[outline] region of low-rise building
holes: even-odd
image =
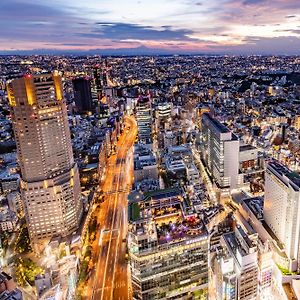
[[[0,228],[1,232],[13,232],[16,228],[18,220],[16,213],[10,210],[6,207],[1,210],[0,211]]]
[[[140,181],[147,178],[148,179],[158,180],[158,169],[157,160],[155,155],[152,150],[148,148],[142,144],[137,144],[134,149],[134,177],[135,181]]]
[[[193,162],[192,164],[188,164],[186,165],[186,169],[187,179],[190,185],[191,185],[195,188],[200,188],[200,185],[202,182],[199,172],[197,168]]]
[[[36,276],[34,281],[38,297],[40,298],[43,294],[44,293],[50,289],[51,289],[52,285],[52,281],[51,277],[49,273],[44,273],[46,274],[41,274]]]
[[[17,288],[16,284],[11,276],[6,273],[2,271],[0,274],[0,299],[3,300],[21,300],[23,299],[22,292]]]
[[[20,185],[20,178],[19,174],[14,174],[12,175],[7,175],[3,177],[0,179],[1,183],[1,188],[3,193],[12,191],[16,191],[19,189]]]

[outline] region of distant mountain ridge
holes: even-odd
[[[198,54],[202,54],[198,51],[188,51],[180,49],[176,50],[169,50],[153,48],[149,48],[144,46],[133,48],[117,48],[101,49],[81,50],[65,49],[67,50],[53,49],[43,49],[21,50],[0,50],[0,55],[73,55],[71,54],[78,55],[105,55],[103,56],[110,55],[124,56],[139,55],[174,55],[178,54],[181,55]]]

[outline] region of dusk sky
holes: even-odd
[[[39,49],[80,50],[118,48],[137,48],[143,46],[150,48],[166,50],[181,53],[222,53],[293,54],[300,54],[300,0],[161,0],[53,0],[49,1],[39,0],[0,0],[0,50],[24,50]]]

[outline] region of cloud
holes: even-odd
[[[269,38],[265,38],[257,36],[258,37],[244,37],[244,44],[242,45],[225,46],[219,45],[216,46],[212,45],[210,47],[213,51],[236,54],[263,54],[268,55],[276,53],[276,54],[289,55],[295,55],[299,54],[300,42],[300,38],[293,36],[283,37]]]
[[[243,3],[245,5],[255,5],[263,3],[265,0],[244,0]]]
[[[285,32],[292,33],[298,35],[300,35],[300,29],[284,29],[280,30],[275,30],[275,32]]]
[[[26,2],[19,0],[2,0],[0,3],[0,14],[2,20],[15,20],[26,21],[42,20],[44,21],[66,15],[65,14],[64,10],[58,9],[54,6],[52,6],[30,2]]]
[[[39,0],[0,0],[0,49],[43,49],[50,46],[59,49],[81,49],[85,50],[106,47],[117,48],[146,46],[150,48],[158,47],[168,49],[180,47],[181,51],[224,51],[239,51],[267,49],[266,43],[271,44],[273,53],[277,53],[289,46],[294,50],[293,45],[299,41],[294,39],[299,35],[299,22],[300,0],[212,0],[208,1],[200,0],[128,0],[124,1],[114,0],[105,1],[85,0],[53,0],[49,1]],[[294,35],[287,40],[283,38],[289,35]],[[290,39],[295,41],[290,45]],[[287,44],[281,45],[284,40]]]
[[[219,0],[223,2],[222,3],[222,9],[217,11],[215,17],[216,22],[220,21],[225,23],[238,24],[241,26],[244,25],[251,25],[255,23],[272,24],[278,23],[282,24],[289,21],[287,20],[290,19],[285,16],[295,16],[295,10],[300,10],[300,0]]]
[[[142,41],[145,40],[152,41],[150,40],[159,41],[194,41],[197,40],[188,36],[194,33],[192,30],[182,29],[174,29],[170,26],[165,25],[158,28],[155,28],[151,26],[145,26],[137,24],[123,23],[108,23],[96,22],[96,28],[90,33],[84,33],[78,34],[82,37],[88,37],[99,38],[124,41],[129,40],[138,40]]]

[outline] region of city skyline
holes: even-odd
[[[86,1],[83,6],[80,1],[67,0],[63,2],[56,0],[47,5],[43,1],[21,0],[4,0],[0,5],[1,26],[0,33],[0,54],[63,53],[134,54],[193,54],[197,53],[214,54],[285,54],[290,55],[299,53],[300,41],[300,15],[295,13],[300,7],[300,3],[295,0],[284,1],[280,0],[273,1],[265,0],[221,0],[205,1],[183,0],[126,1],[122,3],[115,1],[101,1],[101,3],[91,0]]]
[[[220,55],[127,56],[105,57],[98,55],[18,55],[0,56],[0,241],[0,299],[108,300],[190,299],[197,300],[277,300],[300,299],[300,103],[300,56]]]

